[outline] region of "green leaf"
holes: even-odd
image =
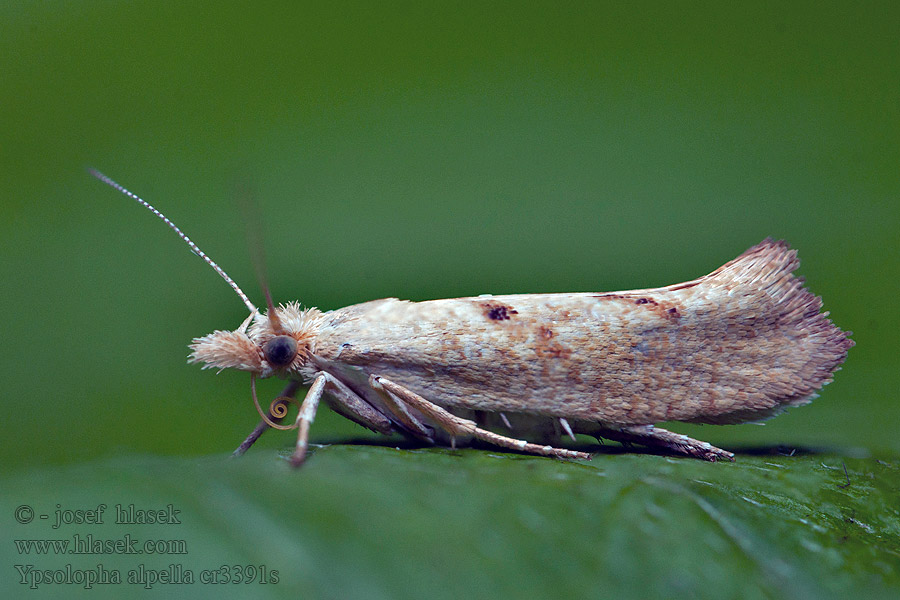
[[[31,565],[40,570],[71,569],[119,571],[123,584],[96,585],[86,593],[83,583],[42,583],[33,596],[145,597],[178,594],[192,597],[391,598],[457,598],[465,596],[607,598],[687,597],[702,598],[782,598],[895,597],[900,587],[900,470],[896,456],[888,461],[831,454],[781,455],[739,455],[736,464],[713,463],[643,454],[597,454],[591,462],[571,462],[478,450],[400,450],[381,446],[337,445],[316,448],[304,468],[296,472],[270,452],[258,450],[238,460],[125,457],[76,466],[46,468],[4,477],[0,497],[5,539],[2,545],[4,597],[20,596],[31,583],[13,565]],[[73,540],[75,535],[97,539],[171,540],[183,541],[185,554],[71,555],[25,554],[12,540],[51,539]],[[116,506],[170,510],[180,523],[116,524]],[[65,524],[54,530],[55,510],[93,510],[106,503],[102,524]],[[127,583],[128,572],[143,565],[145,573],[193,574],[194,583]],[[200,582],[201,573],[224,565],[242,567],[217,573],[253,575],[254,583],[209,584]],[[30,505],[36,516],[29,524],[15,522],[16,506]],[[258,583],[263,573],[270,579],[275,572],[278,583]]]

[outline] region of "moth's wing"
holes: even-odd
[[[319,332],[317,355],[393,380],[442,407],[590,420],[618,426],[646,424],[667,420],[690,420],[715,423],[752,420],[771,415],[782,407],[807,402],[842,362],[852,342],[820,312],[821,302],[792,274],[800,262],[784,242],[766,240],[709,274],[691,281],[659,288],[606,293],[548,294],[473,297],[415,303],[389,299],[334,311],[331,322]]]

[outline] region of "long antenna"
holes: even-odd
[[[265,296],[267,311],[266,315],[273,332],[277,335],[283,335],[285,331],[273,302],[268,282],[265,253],[265,245],[263,241],[263,230],[259,207],[251,188],[245,185],[238,185],[237,196],[242,211],[247,232],[248,248],[259,284]]]
[[[159,211],[147,202],[110,178],[102,173],[94,169],[88,169],[89,173],[96,178],[134,200],[146,208],[168,225],[190,248],[196,254],[218,273],[233,289],[252,313],[258,310],[236,283],[228,276],[226,272],[211,259],[171,221]]]

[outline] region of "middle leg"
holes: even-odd
[[[558,458],[590,460],[590,454],[582,452],[545,445],[535,444],[501,435],[478,427],[474,421],[455,416],[439,406],[421,397],[410,390],[383,377],[372,375],[369,379],[370,386],[376,390],[382,390],[392,395],[400,402],[418,411],[435,422],[450,435],[469,435],[481,440],[498,446],[529,453]]]

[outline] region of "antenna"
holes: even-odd
[[[268,282],[265,253],[265,245],[263,241],[263,230],[258,203],[250,187],[243,185],[238,185],[237,196],[243,215],[246,228],[248,247],[258,281],[265,297],[267,309],[266,315],[273,332],[277,335],[282,335],[286,333],[273,302]]]
[[[171,221],[159,211],[147,202],[102,173],[94,169],[88,169],[89,173],[96,178],[134,200],[146,208],[168,225],[190,248],[196,254],[218,273],[232,288],[251,312],[254,313],[258,310],[236,283],[211,259]]]

